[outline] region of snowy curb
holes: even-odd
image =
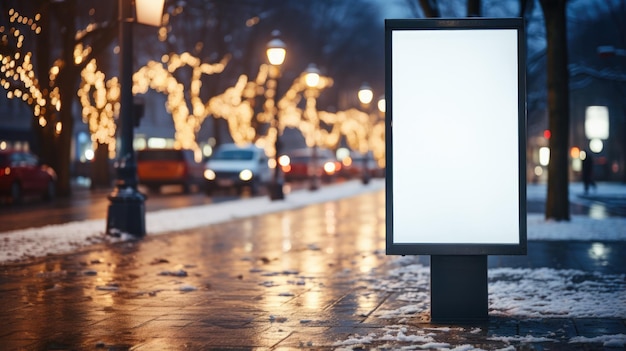
[[[236,219],[277,212],[303,207],[312,204],[335,200],[384,189],[385,179],[374,179],[367,186],[356,180],[325,186],[314,192],[307,190],[299,190],[286,194],[285,199],[281,201],[272,201],[267,197],[257,197],[191,207],[156,211],[146,213],[146,225],[147,235],[158,235],[225,222]],[[72,222],[63,224],[9,231],[0,233],[0,264],[28,258],[44,257],[51,254],[62,254],[67,253],[102,242],[120,240],[105,235],[106,221],[102,219]]]

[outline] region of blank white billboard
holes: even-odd
[[[388,253],[442,254],[519,252],[521,246],[525,250],[525,172],[524,148],[525,142],[525,107],[524,75],[520,73],[520,28],[491,28],[492,21],[472,21],[479,26],[469,28],[460,20],[453,21],[461,27],[442,21],[414,20],[420,22],[418,28],[404,28],[407,22],[402,20],[400,28],[393,29],[393,21],[387,24],[387,90],[391,92],[387,107],[388,139],[387,171],[388,211]],[[432,28],[420,21],[436,24]]]

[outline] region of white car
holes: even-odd
[[[247,186],[253,194],[258,194],[262,187],[267,186],[271,180],[272,172],[268,163],[269,160],[263,149],[253,145],[247,145],[241,146],[234,144],[223,144],[217,148],[213,155],[208,159],[204,173],[207,195],[211,195],[215,191],[221,189],[236,189],[240,194]]]

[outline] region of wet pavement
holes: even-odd
[[[519,318],[496,315],[484,323],[470,325],[430,324],[428,312],[409,312],[399,317],[385,317],[384,312],[404,307],[403,292],[412,288],[400,286],[390,290],[378,289],[376,285],[398,267],[398,258],[384,255],[385,206],[383,190],[351,198],[164,235],[148,236],[140,241],[98,245],[72,254],[53,256],[0,266],[0,350],[280,350],[303,349],[317,350],[346,349],[447,349],[472,350],[467,346],[488,350],[508,348],[530,350],[605,350],[602,342],[571,343],[574,338],[626,334],[626,318]],[[626,276],[626,242],[568,242],[530,241],[528,256],[489,256],[489,267],[573,269]],[[429,264],[429,256],[414,257],[416,263]],[[602,250],[601,258],[591,254]]]

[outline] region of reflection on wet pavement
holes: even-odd
[[[147,237],[140,241],[103,245],[70,255],[51,256],[28,263],[2,266],[0,273],[0,297],[4,306],[0,311],[0,350],[106,349],[111,350],[201,350],[225,348],[256,349],[333,349],[349,345],[349,340],[362,340],[375,331],[382,346],[390,334],[399,339],[411,329],[413,341],[433,342],[440,340],[490,349],[507,347],[507,341],[488,338],[496,335],[518,335],[536,327],[531,321],[514,321],[499,317],[480,327],[444,327],[428,324],[428,256],[410,257],[422,267],[412,272],[417,277],[414,286],[393,285],[394,264],[403,259],[385,256],[385,193],[380,191],[352,198],[324,203],[278,213],[242,219],[178,233]],[[577,269],[610,274],[624,274],[626,243],[578,242],[529,242],[529,256],[489,256],[489,267]],[[572,337],[567,331],[580,327],[575,319],[544,320],[546,334],[555,331],[566,340]],[[407,305],[407,294],[417,302]],[[608,320],[599,324],[618,323],[622,320]],[[386,317],[392,311],[403,315]]]
[[[8,308],[3,311],[0,344],[9,348],[92,348],[102,345],[119,348],[151,349],[199,347],[209,339],[212,347],[246,345],[269,347],[290,338],[286,345],[297,348],[301,343],[329,344],[327,328],[351,326],[359,323],[379,305],[385,296],[363,296],[345,293],[360,288],[355,273],[368,273],[388,260],[384,253],[384,193],[368,196],[367,201],[331,202],[280,213],[244,219],[178,234],[147,237],[141,241],[106,246],[72,255],[45,258],[39,263],[3,267],[0,297]],[[306,325],[306,334],[296,332]]]

